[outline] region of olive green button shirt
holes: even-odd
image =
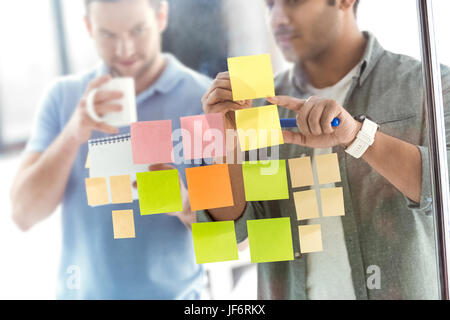
[[[380,125],[381,132],[418,146],[422,157],[422,196],[419,204],[409,200],[363,160],[354,158],[346,153],[342,147],[332,148],[338,155],[342,181],[336,184],[344,189],[345,215],[342,220],[354,287],[357,299],[439,299],[432,208],[426,117],[421,63],[413,58],[384,50],[372,34],[365,32],[367,43],[360,70],[355,77],[345,100],[344,107],[352,115],[366,115]],[[297,219],[292,192],[303,190],[290,188],[290,200],[248,202],[243,215],[235,221],[237,241],[242,241],[247,238],[246,220],[285,217],[290,216],[295,260],[291,261],[263,263],[258,263],[258,299],[308,299],[306,288],[306,254],[300,254],[298,226],[306,223]],[[300,73],[292,69],[277,76],[275,80],[276,94],[304,98],[310,97]],[[443,88],[447,142],[450,141],[450,70],[442,65]],[[312,156],[313,149],[294,145],[280,145],[280,159],[297,158],[303,156]],[[366,283],[373,272],[372,265],[380,269],[380,289],[372,289]],[[289,110],[279,107],[280,118],[292,118],[296,115]],[[212,221],[211,216],[204,210],[198,213],[198,221]]]

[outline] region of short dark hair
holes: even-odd
[[[86,10],[88,10],[90,4],[94,2],[104,2],[111,3],[123,1],[124,0],[84,0]],[[164,0],[148,0],[148,1],[153,8],[159,8],[160,3]]]
[[[355,16],[357,16],[357,12],[360,0],[355,0],[353,7],[353,9]],[[333,6],[334,5],[336,4],[336,1],[334,0],[328,0],[328,4]]]

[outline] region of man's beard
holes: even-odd
[[[132,77],[136,80],[140,79],[142,76],[146,74],[148,70],[152,67],[156,59],[157,55],[155,54],[135,73]],[[113,76],[115,77],[119,77],[126,76],[121,73],[120,70],[114,67],[111,67],[110,69]]]

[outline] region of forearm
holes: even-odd
[[[79,149],[79,145],[68,130],[64,130],[55,140],[51,146],[44,152],[39,157],[35,162],[18,173],[12,188],[11,193],[13,208],[13,217],[16,222],[22,229],[27,230],[33,225],[49,216],[54,211],[61,201],[63,196],[70,172]]]
[[[386,135],[381,132],[377,132],[374,143],[365,153],[362,158],[375,170],[384,177],[404,195],[413,201],[420,202],[421,195],[422,171],[422,161],[419,149],[413,145],[393,137]]]

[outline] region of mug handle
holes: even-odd
[[[98,89],[96,88],[92,90],[91,90],[88,95],[86,101],[86,110],[88,114],[91,118],[93,120],[96,122],[102,122],[104,121],[96,112],[94,108],[94,100],[95,96],[98,91]]]

